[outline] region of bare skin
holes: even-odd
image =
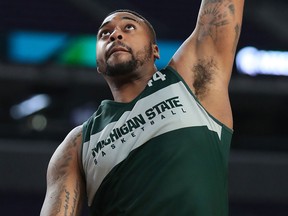
[[[233,128],[233,122],[231,108],[228,93],[228,89],[236,48],[240,33],[242,19],[244,0],[202,0],[197,22],[195,29],[174,55],[169,63],[184,79],[207,111],[228,127]],[[152,75],[157,71],[154,61],[161,56],[157,46],[151,42],[151,37],[143,20],[132,14],[122,12],[111,15],[104,20],[97,37],[97,58],[98,72],[103,75],[111,89],[115,101],[122,102],[129,102],[139,95],[144,89]],[[79,216],[81,212],[82,201],[85,196],[85,183],[81,167],[80,154],[80,149],[82,141],[82,129],[80,125],[71,131],[53,154],[48,167],[47,178],[47,190],[45,199],[40,216]],[[116,75],[106,74],[114,71],[106,68],[129,61],[133,58],[137,58],[137,65],[128,73],[123,73]]]
[[[79,151],[82,138],[82,127],[77,127],[69,133],[63,142],[59,146],[56,150],[51,159],[48,167],[47,178],[47,188],[45,200],[41,211],[40,215],[48,215],[55,216],[53,215],[69,216],[80,215],[81,211],[82,202],[81,201],[85,195],[85,186],[81,170],[79,166],[80,162],[78,157],[80,156]]]
[[[170,65],[178,71],[185,80],[196,95],[206,110],[228,127],[233,128],[233,121],[228,92],[228,87],[230,79],[236,48],[240,34],[240,28],[242,21],[243,5],[244,1],[220,0],[208,0],[202,2],[196,27],[194,31],[172,58]]]

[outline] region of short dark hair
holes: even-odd
[[[144,20],[144,22],[147,26],[152,39],[152,43],[155,44],[157,43],[156,33],[151,23],[144,17],[138,13],[132,10],[126,9],[120,9],[116,10],[108,14],[107,17],[113,14],[120,12],[124,12],[132,14],[143,20]]]

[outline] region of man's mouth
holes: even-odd
[[[112,48],[108,51],[107,56],[108,58],[113,54],[117,52],[129,52],[129,50],[124,47],[120,46],[116,46]]]

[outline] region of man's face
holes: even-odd
[[[148,28],[143,20],[132,14],[125,12],[118,12],[107,17],[103,22],[99,29],[97,36],[97,42],[96,46],[98,71],[104,75],[113,76],[126,74],[136,70],[137,68],[150,61],[154,61],[155,53],[154,55],[156,45],[151,44],[151,38],[149,34]]]

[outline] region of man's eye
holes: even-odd
[[[108,31],[102,31],[100,35],[101,38],[106,37],[110,35],[110,32]]]
[[[125,29],[128,30],[134,30],[135,28],[135,26],[133,25],[128,24],[130,25],[126,25]]]

